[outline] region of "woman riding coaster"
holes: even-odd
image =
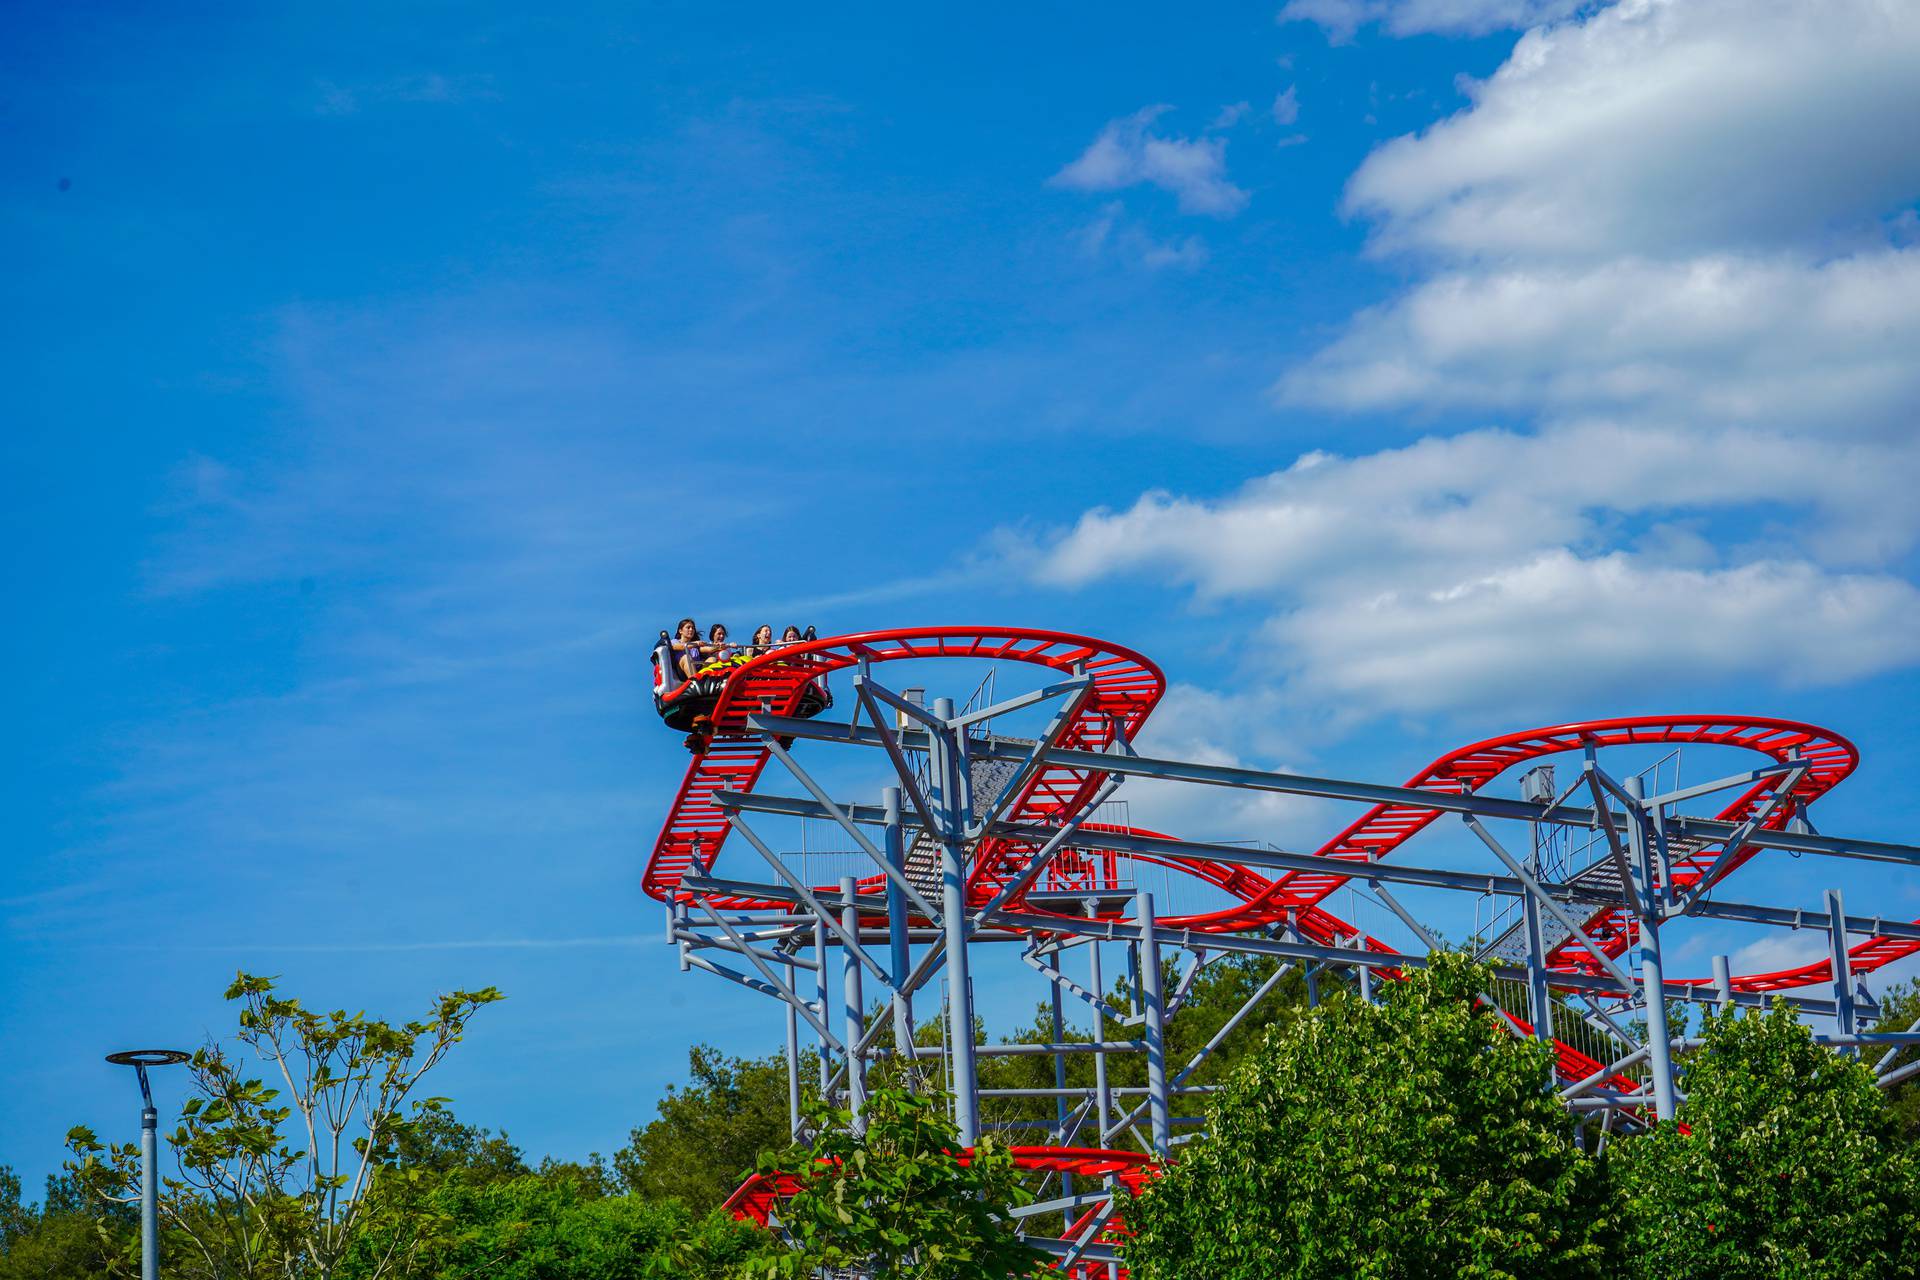
[[[691,616],[680,620],[669,642],[673,667],[683,679],[691,679],[702,663],[699,627]]]
[[[728,630],[725,624],[716,622],[709,629],[707,641],[702,647],[703,669],[725,661],[737,652],[737,648],[728,643]]]

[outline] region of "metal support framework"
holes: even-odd
[[[818,1034],[820,1091],[859,1115],[870,1065],[884,1058],[917,1082],[921,1064],[940,1058],[963,1145],[990,1131],[1037,1130],[1047,1145],[1012,1149],[1042,1195],[1014,1219],[1077,1280],[1123,1274],[1122,1187],[1136,1187],[1203,1125],[1220,1053],[1297,969],[1312,1001],[1333,983],[1382,1000],[1441,940],[1399,894],[1462,905],[1441,927],[1459,937],[1475,903],[1491,902],[1511,926],[1480,946],[1497,980],[1481,999],[1514,1032],[1552,1045],[1559,1095],[1593,1140],[1685,1113],[1685,1064],[1698,1045],[1668,1020],[1668,1005],[1755,1009],[1785,999],[1838,1051],[1879,1053],[1878,1079],[1888,1087],[1920,1072],[1897,1056],[1920,1036],[1873,1032],[1879,1010],[1860,978],[1920,950],[1920,922],[1847,914],[1838,890],[1816,879],[1796,902],[1737,901],[1725,896],[1747,860],[1795,854],[1810,872],[1837,860],[1920,868],[1920,846],[1815,832],[1807,809],[1857,767],[1852,744],[1816,726],[1755,716],[1648,716],[1553,726],[1489,739],[1445,754],[1399,786],[1140,755],[1131,743],[1166,687],[1157,667],[1137,653],[1093,639],[1025,629],[937,628],[833,637],[786,647],[737,667],[718,696],[646,871],[645,889],[664,903],[681,966],[780,1000],[786,1021],[790,1121],[800,1130],[801,1024]],[[1103,805],[1133,779],[1359,805],[1350,822],[1314,850],[1184,839],[1108,820]],[[1761,928],[1819,928],[1831,942],[1823,959],[1779,972],[1738,974],[1718,955],[1708,976],[1669,974],[1674,931],[1716,920]],[[1246,1000],[1183,1065],[1167,1062],[1168,1036],[1210,960],[1225,955],[1260,957],[1272,965]],[[881,682],[890,662],[976,660],[1036,671],[1032,691],[967,704],[910,697]],[[1004,941],[1005,969],[1038,977],[1047,1043],[981,1043],[976,1032],[975,976]],[[842,836],[855,869],[822,886],[785,852],[774,825],[816,821]],[[1633,756],[1693,747],[1750,753],[1747,767],[1649,790]],[[983,1058],[1045,1056],[1051,1087],[981,1088]],[[836,798],[827,782],[860,761],[892,767],[877,805]],[[914,994],[945,974],[943,1043],[914,1046]],[[852,718],[810,717],[832,672],[853,670]],[[1376,907],[1386,942],[1332,913],[1333,895],[1345,886]],[[1449,813],[1476,839],[1410,858],[1406,845]],[[1560,755],[1579,764],[1572,783],[1515,789],[1515,777]],[[770,1220],[781,1191],[756,1179],[729,1202],[738,1214]],[[1138,1054],[1144,1087],[1115,1087],[1115,1059]],[[764,764],[779,760],[800,794],[764,782]],[[839,950],[839,1018],[830,1014],[828,965]],[[1106,965],[1118,946],[1128,980],[1110,991]],[[1085,1038],[1069,1034],[1069,1001],[1086,1006]],[[839,772],[815,771],[810,755],[845,758]],[[1067,975],[1073,948],[1085,948],[1084,979]],[[814,999],[798,995],[800,969],[814,970]],[[880,983],[878,1012],[867,1016],[868,981]]]

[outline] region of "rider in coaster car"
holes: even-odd
[[[670,641],[673,663],[676,670],[683,679],[691,679],[703,662],[703,647],[697,624],[691,616],[680,620]]]

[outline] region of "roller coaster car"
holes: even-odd
[[[652,656],[654,672],[654,700],[657,713],[668,727],[685,732],[699,732],[703,730],[729,678],[746,659],[742,657],[723,663],[711,663],[701,668],[692,678],[681,680],[676,672],[669,632],[662,630]],[[832,706],[831,694],[822,678],[808,682],[791,714],[801,718],[811,718]],[[815,628],[809,626],[804,633],[803,643],[817,639]]]

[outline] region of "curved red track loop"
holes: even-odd
[[[1038,1146],[1013,1146],[1008,1149],[1018,1170],[1066,1174],[1099,1181],[1111,1176],[1129,1191],[1137,1192],[1152,1175],[1152,1158],[1142,1153],[1074,1147]],[[722,1206],[737,1220],[750,1220],[765,1228],[776,1204],[800,1191],[800,1182],[789,1175],[768,1176],[755,1173]],[[1081,1280],[1105,1275],[1105,1263],[1079,1265],[1061,1274]],[[1060,1239],[1074,1239],[1090,1225],[1097,1208],[1088,1210]],[[1124,1235],[1124,1225],[1116,1215],[1102,1228],[1102,1235]],[[972,1158],[970,1149],[959,1154],[959,1162],[964,1165]]]
[[[864,661],[875,664],[905,659],[967,658],[1035,664],[1062,675],[1083,671],[1093,678],[1092,690],[1061,737],[1061,745],[1086,750],[1104,750],[1116,732],[1131,740],[1166,690],[1164,676],[1154,663],[1131,650],[1067,633],[1021,628],[948,627],[876,631],[787,646],[742,665],[730,676],[712,713],[712,738],[691,764],[656,843],[643,880],[643,890],[656,899],[667,900],[697,858],[709,867],[729,832],[725,814],[711,800],[716,790],[751,790],[770,756],[762,741],[746,731],[746,718],[765,707],[777,714],[792,714],[809,683]],[[1100,783],[1101,775],[1050,766],[1039,771],[1008,814],[1014,820],[1045,822],[1078,811]],[[985,849],[975,875],[987,874],[1004,859]],[[783,907],[787,904],[741,901],[728,907]]]
[[[1573,723],[1492,738],[1443,755],[1407,782],[1408,787],[1444,792],[1476,791],[1510,768],[1561,753],[1624,745],[1707,745],[1746,749],[1785,764],[1794,752],[1809,767],[1792,794],[1761,826],[1778,831],[1800,810],[1830,790],[1858,767],[1858,750],[1846,739],[1811,724],[1763,717],[1645,716]],[[1334,861],[1363,862],[1384,858],[1441,815],[1439,810],[1382,804],[1368,811],[1316,852]],[[1249,902],[1243,912],[1277,901],[1300,907],[1320,902],[1347,881],[1347,875],[1328,873],[1291,873],[1276,880],[1263,903]],[[1742,991],[1775,991],[1831,979],[1831,963],[1825,960],[1793,969],[1736,977],[1733,986]],[[1861,943],[1849,951],[1854,971],[1866,973],[1920,950],[1920,942],[1880,938]],[[1673,885],[1682,890],[1698,882],[1723,851],[1715,844],[1697,848],[1675,847],[1671,861]],[[1607,910],[1587,921],[1588,931],[1610,955],[1618,955],[1632,943],[1636,932],[1625,913]],[[1721,821],[1738,822],[1751,814],[1775,792],[1782,779],[1768,778],[1751,785],[1717,814]],[[1598,972],[1601,966],[1579,948],[1568,944],[1549,958],[1556,967]],[[1735,851],[1722,876],[1751,858],[1758,847],[1747,846]],[[1700,986],[1709,978],[1679,979]]]

